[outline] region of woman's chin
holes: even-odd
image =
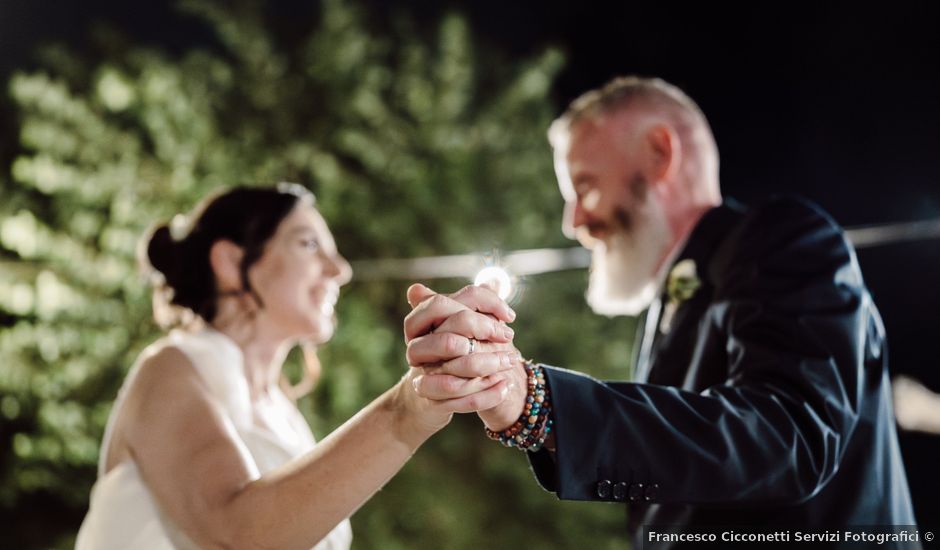
[[[321,319],[311,320],[307,325],[303,339],[314,344],[321,344],[325,343],[331,339],[335,331],[335,321],[332,319]]]

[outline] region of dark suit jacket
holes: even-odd
[[[865,286],[855,254],[839,227],[816,206],[796,198],[777,198],[748,213],[732,201],[710,211],[700,220],[676,261],[692,259],[703,286],[677,309],[668,334],[659,332],[659,301],[650,310],[635,383],[602,382],[572,371],[548,367],[546,376],[552,398],[557,450],[553,457],[546,450],[529,456],[539,482],[563,499],[630,502],[631,524],[770,526],[836,528],[841,526],[915,523],[896,434],[886,363],[885,336],[880,317]]]

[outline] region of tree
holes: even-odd
[[[174,56],[157,47],[143,47],[114,31],[99,31],[96,54],[84,59],[60,45],[45,52],[45,70],[13,76],[9,88],[19,116],[20,153],[12,163],[0,207],[0,457],[0,512],[15,528],[1,535],[2,546],[69,546],[86,507],[104,424],[123,375],[141,349],[159,334],[150,319],[149,290],[134,266],[137,241],[148,225],[187,210],[210,190],[236,183],[302,182],[313,190],[344,254],[353,260],[469,252],[562,244],[558,228],[560,209],[544,132],[555,110],[547,97],[563,56],[552,50],[522,62],[510,62],[474,38],[464,18],[454,13],[443,17],[431,35],[421,32],[407,15],[376,23],[357,5],[327,0],[302,38],[279,38],[258,3],[182,2],[184,12],[205,22],[217,40]],[[464,416],[420,450],[413,462],[353,518],[357,548],[440,548],[513,547],[533,543],[555,548],[622,547],[622,511],[617,507],[557,502],[537,487],[521,456],[487,441],[476,419]],[[358,281],[347,287],[338,308],[340,326],[334,341],[320,351],[325,373],[316,392],[300,404],[320,438],[399,378],[405,369],[400,319],[407,313],[403,281]],[[608,322],[588,314],[583,302],[583,274],[575,271],[529,280],[524,298],[517,302],[519,346],[533,357],[602,375],[627,362],[631,321]],[[434,281],[442,290],[453,290],[466,281]]]

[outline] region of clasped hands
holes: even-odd
[[[411,381],[418,396],[434,402],[449,403],[456,412],[477,412],[486,426],[493,431],[504,430],[515,422],[523,411],[527,389],[527,378],[520,353],[513,345],[513,330],[506,324],[516,319],[513,310],[490,289],[484,286],[468,286],[450,295],[439,294],[420,283],[408,288],[407,297],[413,311],[404,319],[404,331],[407,348],[406,356],[412,371]]]

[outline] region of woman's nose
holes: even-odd
[[[338,253],[335,254],[326,258],[328,267],[328,272],[330,276],[337,280],[339,285],[344,285],[350,281],[353,273],[350,265],[344,257]]]

